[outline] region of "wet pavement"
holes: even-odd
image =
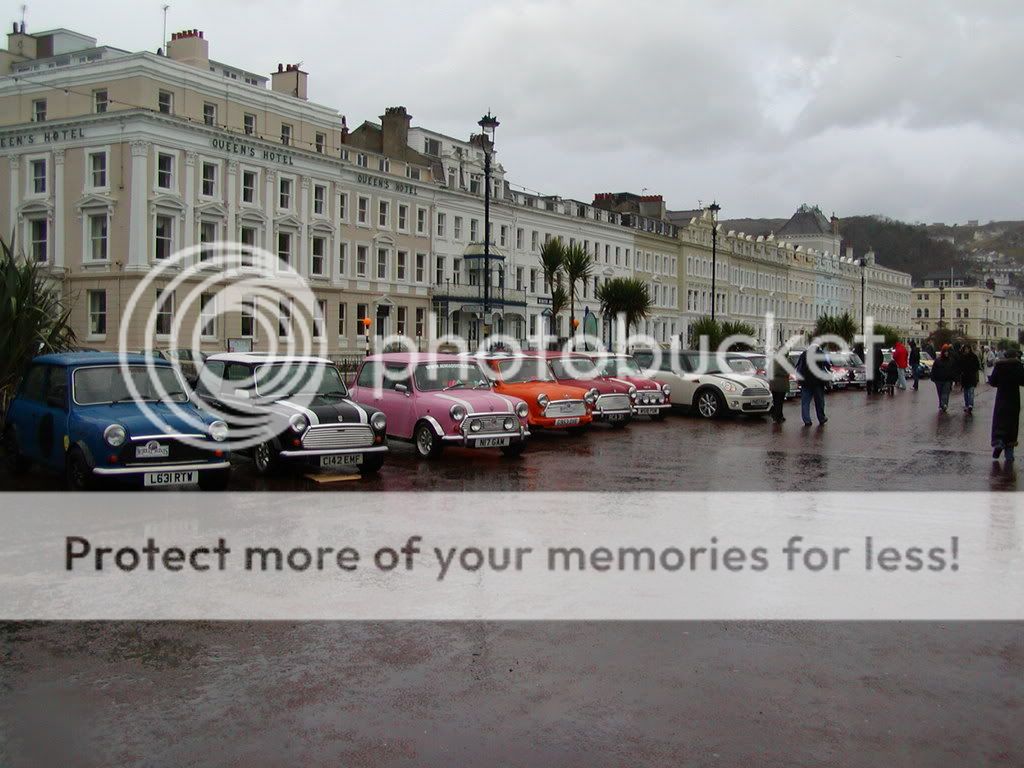
[[[427,765],[945,766],[1024,765],[1024,626],[1020,623],[580,622],[90,623],[0,624],[0,765],[245,765],[418,766]],[[240,460],[231,484],[235,489],[424,490],[1017,490],[1016,473],[993,466],[988,445],[992,392],[980,388],[974,417],[964,417],[955,397],[951,414],[938,415],[933,386],[923,382],[921,391],[880,398],[849,391],[829,396],[827,426],[802,428],[796,403],[788,404],[786,425],[743,418],[710,423],[682,415],[617,431],[596,426],[588,436],[538,435],[521,460],[490,453],[451,450],[437,462],[420,461],[406,445],[395,449],[379,478],[318,486],[301,476],[262,481]],[[34,473],[16,482],[0,477],[0,487],[52,489],[54,479]]]

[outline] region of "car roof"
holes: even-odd
[[[292,355],[281,355],[269,353],[236,353],[226,352],[211,355],[207,358],[206,363],[218,361],[251,364],[271,364],[301,362],[302,363],[333,364],[330,359],[314,356]]]
[[[401,363],[438,362],[466,362],[467,356],[457,354],[449,353],[407,352],[392,352],[390,353],[380,353],[367,356],[366,361],[377,361]]]
[[[96,365],[118,365],[123,362],[131,364],[151,364],[161,366],[171,367],[170,363],[162,358],[149,356],[137,353],[129,353],[122,355],[111,352],[67,352],[45,354],[34,358],[32,362],[54,365],[67,366]]]

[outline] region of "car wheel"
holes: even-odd
[[[712,389],[705,389],[698,392],[695,397],[695,408],[697,412],[702,418],[709,419],[713,419],[721,416],[725,410],[725,404],[721,394]]]
[[[76,449],[70,452],[66,460],[66,482],[69,490],[76,491],[87,491],[96,487],[96,482],[93,473],[81,451]]]
[[[270,440],[256,445],[253,449],[253,461],[257,473],[263,476],[267,476],[272,475],[279,471],[280,465],[280,461],[278,457],[276,448]]]
[[[414,440],[417,451],[420,456],[424,458],[435,458],[440,455],[443,445],[431,426],[427,423],[423,422],[416,428]]]
[[[4,436],[4,458],[7,470],[12,475],[18,475],[26,473],[31,465],[30,461],[19,453],[15,431],[12,428],[7,430]]]
[[[502,454],[508,457],[518,457],[522,455],[526,448],[526,440],[520,440],[520,441],[501,448]]]
[[[204,491],[223,491],[227,488],[230,477],[230,469],[222,469],[224,470],[200,471],[199,478],[198,484],[200,489]]]
[[[357,466],[360,474],[365,477],[375,475],[380,471],[384,463],[384,457],[381,453],[376,455],[364,456],[363,462]]]

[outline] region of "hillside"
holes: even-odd
[[[843,240],[843,252],[849,245],[853,247],[855,257],[860,257],[870,250],[874,250],[877,262],[885,266],[910,273],[916,283],[927,273],[949,270],[962,271],[962,262],[955,246],[947,241],[935,239],[924,225],[906,223],[878,216],[852,216],[840,220],[840,230]]]

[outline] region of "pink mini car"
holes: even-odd
[[[646,415],[657,421],[663,420],[671,407],[669,386],[658,382],[644,374],[630,355],[606,353],[587,353],[594,361],[597,367],[597,375],[606,377],[611,380],[629,385],[635,389],[632,393],[632,411],[634,416]]]
[[[394,439],[413,442],[420,456],[431,458],[438,456],[445,445],[500,449],[505,455],[516,456],[523,452],[528,436],[528,405],[521,399],[495,393],[490,380],[473,359],[445,354],[386,353],[368,356],[362,363],[350,392],[351,399],[378,408],[387,415],[387,437]]]

